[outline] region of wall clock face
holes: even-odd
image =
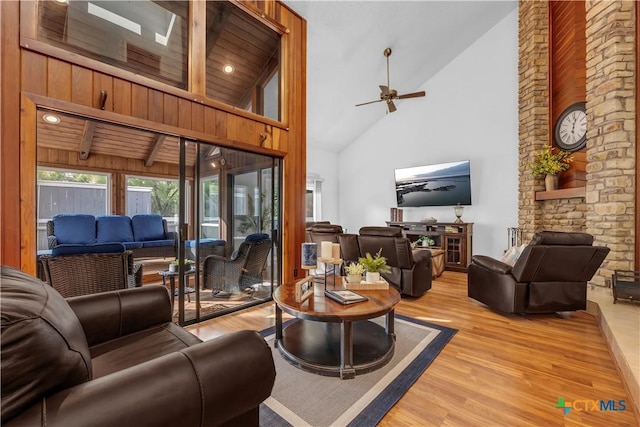
[[[586,143],[587,120],[586,113],[585,102],[573,104],[569,107],[561,114],[556,123],[554,133],[555,143],[562,149],[568,151],[575,151],[584,147]]]

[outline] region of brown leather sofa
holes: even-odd
[[[487,256],[474,255],[468,269],[468,296],[495,310],[507,313],[546,313],[581,310],[586,309],[587,282],[591,279],[604,260],[609,251],[608,247],[592,246],[594,236],[584,233],[543,231],[535,234],[531,242],[524,250],[513,266]]]
[[[357,262],[359,257],[363,257],[367,252],[374,255],[382,248],[382,256],[387,257],[387,263],[391,268],[391,273],[382,273],[383,277],[400,291],[402,295],[417,297],[422,295],[432,287],[432,262],[430,250],[412,250],[409,239],[402,236],[402,229],[398,227],[377,227],[371,226],[361,228],[358,235],[352,234],[342,234],[338,236],[344,262]]]
[[[76,297],[66,300],[49,285],[16,269],[2,266],[0,271],[2,300],[1,359],[1,420],[4,427],[30,426],[258,426],[259,404],[270,395],[275,380],[275,371],[271,350],[255,331],[238,331],[204,343],[172,321],[168,292],[162,286],[149,286]]]

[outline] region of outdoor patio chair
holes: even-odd
[[[258,233],[246,237],[245,241],[241,243],[240,247],[228,258],[215,255],[211,255],[205,258],[203,269],[203,280],[205,288],[210,288],[213,294],[240,292],[264,281],[262,275],[273,242],[266,233]]]
[[[142,266],[137,263],[134,267],[132,251],[124,251],[121,244],[104,244],[104,252],[84,253],[73,253],[75,248],[71,247],[55,249],[51,255],[38,257],[44,274],[44,280],[66,298],[109,291],[125,289],[132,287],[138,287],[142,285]],[[123,249],[118,252],[119,248],[111,246],[119,246]],[[64,249],[68,249],[69,253],[64,254]]]

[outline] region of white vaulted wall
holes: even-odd
[[[363,225],[384,225],[389,218],[389,209],[396,206],[394,179],[394,169],[463,160],[471,160],[472,206],[465,207],[463,221],[474,223],[473,253],[500,257],[507,244],[507,228],[517,226],[518,193],[518,13],[514,11],[497,24],[417,90],[426,90],[426,98],[401,100],[396,102],[397,112],[389,114],[359,137],[335,157],[330,153],[310,149],[308,155],[308,172],[320,174],[326,181],[323,191],[323,218],[340,224],[350,232],[356,232]],[[441,222],[454,222],[453,207],[404,208],[404,221],[417,221],[426,217],[435,217]]]

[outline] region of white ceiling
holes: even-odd
[[[429,86],[422,87],[429,79],[477,39],[517,7],[517,1],[327,1],[323,0],[307,1],[285,0],[286,4],[307,20],[308,41],[307,46],[307,143],[309,147],[339,152],[386,114],[386,104],[381,102],[359,107],[355,104],[379,99],[380,90],[377,85],[386,85],[386,59],[382,52],[389,46],[393,52],[390,58],[390,87],[402,94],[423,90],[427,92],[426,97],[393,101],[398,110],[392,114],[401,114],[407,103],[429,102]]]

